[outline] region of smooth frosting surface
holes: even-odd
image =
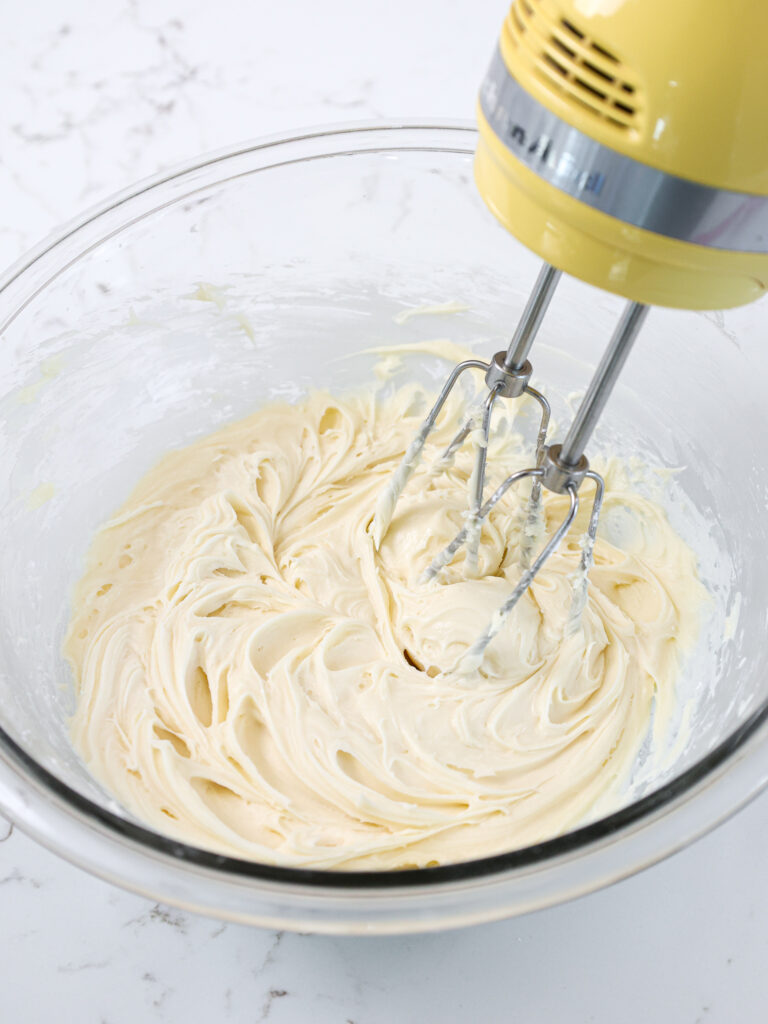
[[[143,479],[125,506],[95,537],[86,574],[77,589],[66,646],[79,689],[72,739],[93,773],[132,813],[163,833],[215,851],[281,865],[374,869],[439,864],[484,856],[547,839],[578,824],[598,800],[618,792],[647,735],[655,702],[655,730],[671,709],[681,656],[696,638],[702,595],[694,556],[657,505],[630,489],[618,461],[602,466],[607,486],[604,519],[621,510],[621,548],[599,535],[581,629],[563,639],[589,501],[561,549],[547,564],[488,651],[481,672],[471,679],[445,673],[481,633],[520,575],[516,557],[527,490],[509,491],[483,527],[478,578],[465,578],[462,554],[429,585],[416,583],[421,572],[464,523],[473,447],[466,446],[446,473],[429,471],[456,427],[449,415],[431,438],[377,552],[370,533],[375,503],[422,420],[425,398],[414,385],[379,400],[372,392],[342,399],[315,392],[300,404],[270,406],[196,444],[168,455]],[[503,427],[489,445],[489,489],[531,457]],[[565,513],[566,499],[544,493],[544,514],[551,532]]]

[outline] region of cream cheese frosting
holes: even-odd
[[[599,533],[581,627],[564,635],[590,501],[562,546],[533,583],[471,679],[447,671],[477,638],[519,578],[518,554],[526,492],[511,490],[494,509],[482,530],[477,576],[467,577],[462,553],[428,586],[417,578],[464,522],[473,455],[470,445],[439,473],[429,469],[452,435],[455,420],[446,414],[429,440],[378,549],[370,533],[374,507],[424,417],[424,395],[414,385],[379,398],[372,391],[341,398],[315,391],[297,405],[276,404],[166,457],[143,479],[121,511],[98,532],[76,593],[65,648],[76,678],[77,706],[72,723],[73,742],[91,771],[133,814],[159,831],[202,848],[267,863],[344,869],[390,869],[470,860],[544,840],[578,825],[599,798],[616,798],[654,719],[656,730],[672,710],[681,659],[696,637],[703,594],[693,552],[671,527],[661,507],[631,488],[618,460],[607,461],[604,517],[621,508],[625,521],[620,548]],[[489,488],[531,457],[503,424],[489,448]],[[545,492],[542,515],[550,532],[565,514],[567,499]]]

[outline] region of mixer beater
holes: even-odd
[[[466,370],[483,369],[489,393],[482,405],[481,429],[470,486],[471,495],[466,524],[421,575],[419,583],[431,582],[465,544],[467,548],[467,571],[470,576],[477,571],[477,553],[483,522],[495,505],[513,485],[529,478],[533,482],[522,535],[520,560],[523,571],[519,582],[461,661],[465,670],[479,666],[485,651],[549,557],[553,554],[571,527],[579,509],[579,489],[585,478],[594,482],[594,494],[567,627],[569,632],[577,628],[586,601],[588,580],[605,486],[601,475],[590,469],[585,449],[648,312],[648,306],[633,301],[627,305],[562,444],[545,444],[551,409],[545,397],[528,383],[533,369],[527,357],[561,274],[546,263],[542,268],[507,351],[497,352],[488,364],[478,359],[465,360],[453,369],[386,489],[380,495],[371,529],[376,547],[380,546],[393,517],[396,504],[418,464],[425,444],[449,395]],[[525,393],[538,402],[542,410],[536,445],[534,465],[510,474],[484,502],[487,451],[493,406],[497,397],[518,398]],[[566,516],[531,564],[531,524],[539,513],[541,487],[559,495],[567,494],[571,500]],[[470,414],[437,464],[447,463],[475,428],[475,417]]]
[[[477,568],[477,551],[482,520],[488,513],[483,511],[483,498],[486,470],[486,458],[493,406],[498,397],[517,398],[526,393],[542,407],[536,450],[537,458],[544,443],[550,417],[550,407],[543,395],[529,384],[533,368],[527,357],[561,274],[546,264],[541,271],[507,351],[497,352],[489,363],[476,359],[464,360],[450,374],[416,436],[406,452],[389,486],[380,496],[373,524],[374,542],[378,548],[391,521],[397,501],[419,462],[423,448],[447,399],[463,374],[469,369],[482,369],[490,392],[482,406],[480,434],[471,486],[472,495],[466,530],[461,543],[467,542],[467,570],[473,575]],[[438,462],[447,466],[463,442],[474,432],[476,425],[474,412],[470,414]],[[537,503],[540,486],[537,478],[531,497],[531,511]],[[436,569],[428,575],[432,577],[440,570]]]

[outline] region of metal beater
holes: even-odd
[[[466,544],[468,573],[476,572],[478,547],[483,521],[511,486],[527,478],[534,480],[526,513],[528,524],[537,516],[542,486],[555,494],[568,494],[570,502],[567,515],[531,563],[530,528],[524,528],[520,555],[523,572],[514,590],[500,607],[487,628],[466,653],[460,666],[467,671],[478,667],[486,649],[543,566],[567,534],[579,510],[579,489],[586,478],[595,483],[590,517],[581,555],[567,631],[576,629],[586,602],[588,581],[605,484],[600,475],[591,469],[584,451],[648,312],[648,306],[635,302],[628,303],[562,444],[545,444],[551,409],[543,395],[528,384],[533,370],[528,355],[560,277],[560,271],[544,263],[507,351],[498,351],[488,363],[474,358],[458,364],[450,373],[437,398],[377,504],[372,527],[374,542],[377,548],[388,530],[399,498],[419,462],[423,448],[451,391],[466,370],[483,369],[489,393],[482,405],[481,432],[471,484],[471,495],[466,524],[421,575],[420,583],[430,582],[454,557],[461,547]],[[542,407],[533,466],[510,474],[485,501],[484,496],[487,450],[493,408],[498,397],[518,398],[526,393]],[[475,416],[469,415],[439,461],[448,461],[475,427]]]

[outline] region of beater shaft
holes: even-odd
[[[545,262],[541,269],[509,345],[504,361],[504,366],[509,370],[518,371],[523,368],[531,347],[561,276],[561,272]]]
[[[561,447],[559,459],[564,466],[572,467],[578,466],[584,451],[633,345],[649,311],[649,307],[633,301],[626,306],[616,327],[610,342],[598,366]]]

